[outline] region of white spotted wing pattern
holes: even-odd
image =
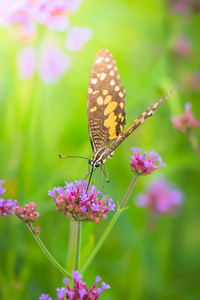
[[[90,162],[91,166],[96,167],[105,162],[106,159],[110,157],[117,146],[138,127],[149,117],[153,115],[154,111],[165,101],[172,92],[170,92],[149,108],[125,131],[123,131],[126,124],[125,105],[125,98],[126,94],[123,86],[121,83],[116,65],[112,55],[108,50],[102,49],[97,55],[94,61],[90,77],[89,83],[87,105],[87,109],[89,133],[93,152],[93,156]]]

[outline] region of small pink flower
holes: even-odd
[[[153,151],[155,150],[149,151],[148,155],[148,157],[146,152],[143,152],[145,153],[141,155],[142,151],[140,148],[135,147],[130,149],[134,152],[134,156],[131,156],[132,161],[130,162],[131,168],[132,171],[137,173],[139,175],[146,175],[150,174],[155,170],[161,167],[161,166],[165,166],[167,165],[163,163],[161,158],[158,154]]]
[[[177,117],[172,117],[171,120],[173,124],[174,128],[175,129],[182,132],[187,132],[187,131],[192,129],[196,127],[199,127],[200,125],[199,121],[196,119],[191,111],[191,103],[186,103],[185,108],[185,113]]]
[[[31,77],[35,71],[36,69],[36,51],[34,47],[32,46],[28,46],[24,48],[23,48],[19,54],[18,57],[17,61],[18,67],[18,71],[19,77],[23,79],[27,79]]]
[[[73,26],[69,29],[67,38],[65,44],[67,49],[71,51],[76,51],[81,50],[85,43],[89,41],[91,39],[92,35],[92,31],[88,28],[86,28],[78,26]]]
[[[36,221],[40,214],[37,212],[36,211],[37,207],[34,202],[32,202],[30,203],[25,205],[25,208],[21,208],[17,203],[17,205],[13,210],[16,216],[24,223],[32,223]],[[39,228],[35,229],[39,231]]]
[[[45,82],[49,83],[57,81],[69,68],[71,63],[70,57],[68,55],[61,51],[59,47],[55,44],[50,44],[46,45],[43,45],[40,55],[39,60],[39,74],[42,80]]]
[[[140,207],[144,207],[150,210],[152,214],[152,215],[165,214],[173,214],[176,212],[176,208],[182,204],[183,200],[183,194],[180,190],[171,188],[171,186],[164,179],[155,180],[152,184],[147,187],[146,193],[142,193],[137,195],[136,200],[136,204]]]
[[[99,223],[100,219],[106,219],[107,217],[106,213],[110,210],[114,210],[115,206],[113,199],[109,198],[104,195],[92,185],[88,190],[88,182],[80,180],[82,181],[78,181],[67,183],[65,187],[57,187],[49,191],[48,195],[52,197],[56,204],[58,211],[64,214],[67,218],[71,218],[73,220],[79,221],[86,222],[90,221],[95,223]],[[101,199],[98,198],[101,196]]]

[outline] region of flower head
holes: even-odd
[[[67,218],[71,218],[78,221],[90,221],[95,223],[99,223],[100,219],[104,219],[107,218],[106,213],[110,210],[114,210],[115,204],[112,203],[113,199],[107,197],[97,190],[95,186],[92,185],[89,189],[88,187],[88,183],[84,180],[67,183],[65,187],[56,187],[47,193],[52,197],[56,204],[58,211],[63,213]],[[100,195],[101,199],[98,199]]]
[[[69,279],[65,278],[64,277],[63,281],[66,285],[67,288],[61,287],[63,288],[57,288],[57,295],[59,299],[60,300],[66,299],[73,300],[94,300],[98,299],[101,292],[105,289],[109,289],[111,287],[103,282],[101,288],[96,288],[97,283],[101,281],[101,278],[97,275],[96,280],[93,286],[89,291],[87,288],[86,283],[82,282],[82,276],[78,274],[78,271],[72,271],[72,275],[74,276],[74,286],[73,290],[68,284]],[[42,294],[40,298],[38,299],[45,300],[51,300],[51,299],[48,294]]]
[[[171,118],[171,120],[175,129],[182,132],[186,132],[196,127],[198,127],[200,126],[200,122],[196,119],[195,118],[191,110],[191,103],[186,103],[185,107],[185,111],[184,114],[180,115],[181,116]]]
[[[4,180],[0,180],[0,218],[7,215],[8,214],[13,214],[13,210],[16,205],[17,205],[17,201],[16,200],[12,201],[11,199],[4,200],[1,196],[6,190],[1,186],[4,182]]]
[[[173,188],[168,184],[166,180],[162,179],[161,179],[154,181],[152,184],[147,187],[146,193],[142,193],[137,196],[136,200],[136,204],[140,207],[144,207],[149,209],[153,215],[164,214],[174,214],[176,210],[177,207],[182,203],[183,199],[183,195],[182,191]]]
[[[135,155],[131,156],[132,161],[130,163],[132,171],[137,173],[139,175],[146,175],[150,174],[155,170],[161,167],[161,166],[165,166],[167,165],[163,163],[161,158],[157,153],[152,150],[153,151],[149,151],[148,156],[150,157],[147,157],[147,153],[145,152],[141,156],[142,150],[139,148],[135,147],[130,149],[135,153],[133,154]]]
[[[40,214],[37,212],[36,211],[37,206],[36,206],[34,202],[32,202],[30,203],[25,205],[25,208],[21,208],[17,203],[17,205],[13,210],[15,214],[23,223],[27,223],[31,222],[32,223],[36,221]],[[39,229],[38,230],[39,232]]]

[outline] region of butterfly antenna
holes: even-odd
[[[62,158],[77,158],[88,159],[86,160],[90,159],[85,157],[79,156],[61,156],[60,152],[59,155],[59,157]]]

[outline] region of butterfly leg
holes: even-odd
[[[103,162],[101,165],[101,182],[99,186],[99,189],[103,181],[103,185],[102,187],[104,194],[105,192],[104,188],[105,186],[105,182],[109,182],[109,181],[107,177],[108,173],[107,175],[107,169],[106,171],[105,165]],[[105,181],[103,178],[103,174],[105,177]]]
[[[94,179],[91,184],[92,185],[93,185],[96,179],[97,173],[97,169],[95,169],[95,174]]]
[[[82,180],[86,179],[93,171],[90,171],[82,177]]]
[[[105,179],[107,183],[109,182],[108,177],[108,173],[105,165],[103,162],[103,166],[104,170],[102,171],[104,171]]]

